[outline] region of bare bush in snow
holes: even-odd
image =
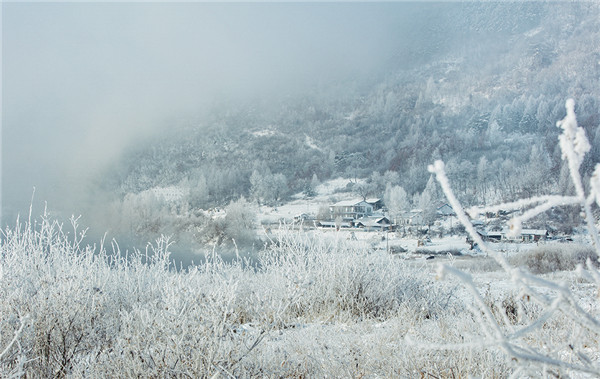
[[[548,245],[541,245],[529,251],[524,252],[509,259],[509,262],[516,267],[525,267],[531,272],[535,274],[541,274],[558,271],[572,270],[576,269],[578,265],[585,265],[590,260],[597,268],[597,255],[593,248],[587,245],[567,244],[552,244]]]

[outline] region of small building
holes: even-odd
[[[481,220],[477,219],[473,219],[471,220],[470,220],[472,225],[477,228],[484,228],[482,227],[486,224]]]
[[[317,221],[316,224],[317,227],[326,228],[350,228],[352,225],[348,222],[343,222],[339,223],[339,224],[334,221]]]
[[[402,224],[407,226],[412,225],[422,225],[424,220],[423,215],[423,211],[420,209],[413,209],[413,210],[401,213]]]
[[[365,202],[372,206],[373,210],[373,211],[377,211],[383,208],[384,206],[383,200],[379,198],[369,198],[371,199],[366,199]]]
[[[349,221],[368,216],[372,215],[373,211],[373,206],[365,201],[363,200],[349,200],[347,201],[341,201],[331,206],[330,207],[331,220],[340,217],[345,221]]]
[[[446,203],[438,207],[436,213],[437,211],[437,214],[444,217],[451,216],[455,216],[455,213],[453,209],[450,205]]]
[[[529,243],[538,242],[547,238],[548,234],[547,229],[522,229],[520,234],[515,236],[511,235],[510,230],[506,229],[502,231],[503,235],[503,241],[512,242],[522,242]]]
[[[510,233],[508,229],[497,230],[479,229],[477,231],[478,233],[484,241],[493,242],[515,242],[519,243],[522,242],[529,243],[534,242],[538,242],[547,238],[548,234],[547,229],[523,229],[519,235],[513,236]]]
[[[355,226],[360,228],[364,228],[369,231],[375,231],[390,230],[392,225],[390,221],[387,217],[365,217],[355,221]]]
[[[545,229],[522,229],[521,234],[521,240],[524,242],[538,242],[538,241],[546,239],[548,235],[548,231]]]
[[[478,233],[484,241],[495,242],[500,242],[506,239],[506,235],[505,231],[483,230],[477,230]]]

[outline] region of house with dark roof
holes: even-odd
[[[445,203],[437,208],[436,213],[441,216],[444,217],[451,216],[455,216],[455,213],[453,209],[449,204]]]
[[[363,228],[368,231],[374,231],[391,230],[391,224],[390,220],[386,217],[364,217],[355,221],[355,226],[359,228]]]
[[[364,201],[369,204],[373,207],[373,211],[377,211],[383,208],[384,206],[383,200],[379,198],[368,198]]]
[[[484,241],[495,242],[524,242],[529,243],[534,242],[538,242],[547,238],[548,236],[548,231],[545,229],[522,229],[520,234],[513,236],[508,229],[496,230],[481,229],[477,229],[477,233],[481,236]]]

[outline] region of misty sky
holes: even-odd
[[[4,3],[3,8],[3,120],[3,205],[6,209],[29,204],[32,188],[36,185],[36,198],[56,203],[66,198],[68,203],[84,186],[87,177],[137,139],[164,124],[165,119],[195,114],[217,101],[233,100],[259,96],[285,96],[337,81],[371,76],[381,71],[394,55],[398,14],[389,11],[391,6],[368,7],[364,5],[218,4],[103,3],[85,4]]]
[[[395,68],[417,62],[415,56],[424,56],[448,45],[449,33],[443,26],[446,9],[439,4],[383,3],[225,4],[203,3],[3,3],[2,28],[3,35],[2,196],[4,213],[12,217],[16,210],[27,210],[34,185],[38,201],[48,200],[50,208],[62,208],[67,213],[80,213],[75,204],[89,189],[89,179],[126,149],[147,135],[167,126],[166,119],[196,117],[217,103],[234,105],[236,101],[259,98],[274,99],[310,93],[311,89],[337,83],[375,81]]]
[[[259,4],[63,3],[3,3],[3,32],[3,120],[3,207],[12,213],[17,207],[27,207],[34,185],[37,200],[48,200],[51,209],[71,204],[85,188],[89,177],[138,139],[164,125],[165,119],[196,114],[217,102],[263,97],[282,97],[310,91],[314,87],[347,80],[361,80],[382,74],[401,55],[403,31],[409,36],[410,6],[405,4]]]

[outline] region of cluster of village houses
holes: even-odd
[[[378,231],[395,230],[400,226],[419,226],[423,225],[423,220],[422,211],[418,209],[404,212],[398,217],[392,220],[387,216],[388,212],[382,200],[378,198],[369,198],[367,199],[358,199],[341,201],[329,206],[329,214],[327,219],[318,220],[314,220],[307,214],[302,214],[295,217],[295,221],[302,221],[313,220],[317,227],[324,228],[359,228],[371,231]],[[452,217],[454,214],[451,207],[446,204],[438,206],[437,213],[439,217]]]
[[[313,220],[315,225],[320,228],[334,228],[338,230],[342,228],[355,228],[367,231],[393,231],[402,228],[413,226],[424,226],[422,210],[417,209],[404,212],[397,218],[391,221],[387,214],[387,210],[382,200],[377,198],[360,199],[341,201],[329,206],[329,218],[325,220]],[[507,228],[486,228],[483,222],[478,220],[473,220],[476,229],[484,241],[497,242],[536,242],[548,238],[548,231],[544,229],[523,229],[519,236],[511,236]],[[455,214],[452,208],[447,204],[439,204],[436,213],[438,220],[450,219],[450,224]],[[312,219],[308,215],[303,214],[295,217],[296,221],[304,221]],[[499,215],[486,215],[491,218]]]
[[[329,211],[330,215],[329,220],[319,220],[315,222],[318,227],[329,228],[364,228],[368,230],[392,230],[393,224],[386,215],[384,205],[381,199],[374,198],[364,200],[360,199],[354,200],[341,201],[334,204],[329,207]]]
[[[295,221],[312,222],[316,227],[337,229],[346,228],[360,229],[366,231],[394,231],[400,228],[423,227],[425,226],[422,210],[418,209],[402,212],[398,217],[391,219],[383,201],[379,198],[369,198],[340,201],[329,206],[329,214],[327,219],[317,220],[307,214],[302,214],[295,217]],[[508,229],[499,227],[487,227],[482,220],[471,220],[479,234],[484,241],[495,242],[536,242],[548,238],[548,231],[544,229],[522,229],[521,234],[515,237],[510,234]],[[176,203],[182,200],[186,193],[184,189],[174,187],[154,188],[150,190],[157,199],[169,203]],[[437,221],[449,220],[451,224],[456,215],[450,205],[444,203],[438,205],[436,211]],[[493,214],[487,214],[485,218],[492,219],[497,218],[503,211]]]

